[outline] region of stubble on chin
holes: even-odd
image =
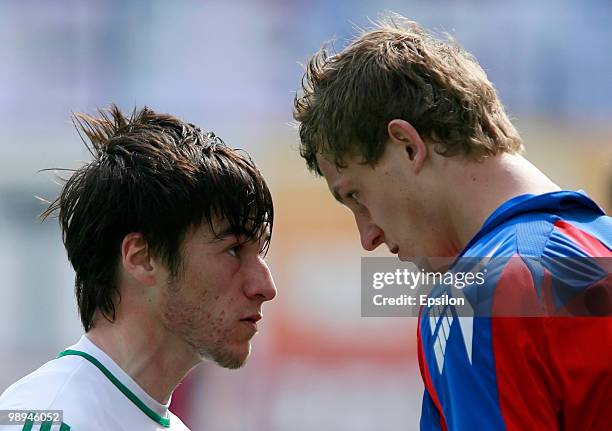
[[[248,339],[242,341],[249,344],[246,351],[236,352],[228,345],[233,335],[232,331],[223,327],[224,322],[222,317],[213,318],[210,313],[202,310],[202,302],[195,304],[186,299],[177,287],[169,285],[164,295],[161,317],[165,328],[174,335],[180,338],[202,360],[209,360],[224,368],[231,369],[238,369],[244,365],[251,351],[251,345]]]
[[[226,369],[239,369],[245,364],[251,350],[250,343],[246,354],[241,354],[232,351],[228,348],[218,348],[208,349],[204,348],[199,350],[200,356],[204,359],[209,360]]]

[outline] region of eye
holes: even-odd
[[[233,257],[237,257],[241,247],[239,244],[238,244],[231,247],[227,250],[227,253]]]
[[[359,192],[357,191],[352,191],[347,194],[347,196],[348,198],[353,200],[358,203],[359,201]]]

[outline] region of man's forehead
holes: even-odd
[[[335,158],[332,154],[322,153],[317,153],[316,158],[317,164],[320,170],[326,169],[327,170],[343,173],[346,171],[353,171],[369,164],[363,156],[349,155],[344,155],[341,159]]]
[[[352,187],[351,175],[349,169],[340,167],[337,166],[333,161],[326,157],[321,156],[317,156],[317,161],[320,169],[327,183],[329,190],[336,200],[343,203],[342,192],[343,189]]]
[[[323,156],[317,154],[317,161],[318,167],[323,176],[327,182],[329,187],[331,188],[333,183],[341,179],[342,177],[342,169],[337,166],[334,162]]]
[[[341,165],[338,165],[337,161],[329,156],[317,155],[317,160],[318,166],[321,172],[328,181],[345,181],[355,176],[363,165],[363,163],[360,159],[353,157],[342,160]]]
[[[326,178],[331,174],[339,170],[333,161],[328,157],[324,156],[318,153],[316,157],[317,164],[320,170]]]

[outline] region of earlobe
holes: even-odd
[[[142,284],[149,286],[155,284],[156,280],[156,266],[149,252],[148,243],[141,233],[134,232],[125,236],[122,242],[121,249],[122,265],[125,272]]]

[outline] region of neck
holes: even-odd
[[[558,186],[532,164],[520,155],[503,154],[480,162],[461,162],[457,163],[450,160],[444,161],[445,167],[445,184],[453,184],[452,188],[447,188],[442,191],[446,205],[446,213],[453,239],[458,253],[478,232],[486,220],[498,207],[511,198],[524,194],[540,194],[561,190]]]
[[[146,392],[154,399],[162,404],[167,404],[173,391],[191,368],[198,364],[200,360],[189,347],[175,336],[168,334],[164,330],[141,314],[133,313],[121,313],[117,309],[117,318],[112,324],[98,314],[94,327],[87,334],[88,338],[109,356],[120,367]],[[132,316],[120,318],[121,314]]]

